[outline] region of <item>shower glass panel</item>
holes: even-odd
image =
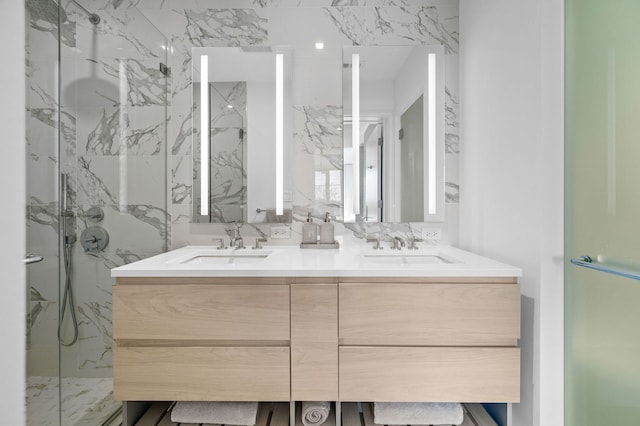
[[[28,425],[116,425],[120,403],[113,400],[112,385],[111,268],[164,252],[167,248],[167,195],[166,136],[168,75],[160,69],[167,62],[168,40],[129,2],[97,2],[65,0],[26,0],[29,23],[27,31],[27,251],[43,255],[45,261],[28,266],[27,411]]]
[[[566,221],[565,252],[571,257],[589,256],[592,261],[586,265],[640,273],[640,199],[639,136],[640,132],[640,4],[636,1],[566,0]],[[570,426],[589,426],[636,424],[640,421],[640,335],[637,328],[640,323],[640,281],[567,263],[565,281],[565,425]]]

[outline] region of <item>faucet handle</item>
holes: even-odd
[[[395,236],[393,238],[393,244],[391,248],[393,250],[401,250],[402,247],[405,247],[405,242],[401,237]]]
[[[221,250],[225,249],[224,244],[224,238],[214,238],[213,237],[212,242],[216,242],[217,241],[219,243],[217,249],[217,250]]]
[[[410,250],[418,250],[419,248],[416,244],[416,239],[412,237],[409,237],[407,241],[407,249]]]
[[[260,244],[260,242],[267,242],[267,240],[268,239],[264,238],[257,237],[255,240],[255,245],[251,248],[255,250],[257,249],[261,249],[263,248]]]
[[[367,242],[371,242],[375,243],[373,247],[374,250],[382,250],[383,248],[380,244],[380,238],[379,234],[375,237],[371,237],[367,236],[366,241]]]

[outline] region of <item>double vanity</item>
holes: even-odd
[[[361,247],[335,250],[301,250],[297,247],[267,246],[257,250],[218,250],[214,247],[190,246],[111,270],[116,282],[113,291],[114,399],[126,401],[333,401],[337,402],[376,401],[402,402],[406,401],[507,403],[520,402],[520,293],[518,281],[519,269],[451,247],[423,246],[416,250],[375,250]]]

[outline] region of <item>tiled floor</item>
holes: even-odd
[[[61,382],[62,390],[62,426],[100,426],[116,411],[121,407],[120,403],[113,400],[112,393],[113,387],[111,378],[63,378]],[[58,403],[59,393],[57,377],[32,376],[27,379],[27,426],[58,426]]]

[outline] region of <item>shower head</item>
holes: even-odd
[[[75,0],[69,0],[74,3],[88,15],[89,19],[90,22],[94,25],[95,25],[99,24],[101,20],[100,16],[96,14],[89,11],[77,1]]]

